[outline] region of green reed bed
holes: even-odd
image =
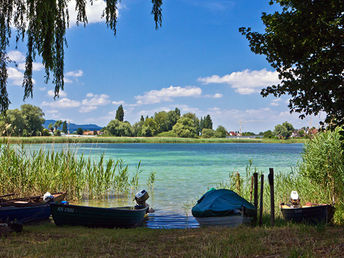
[[[189,138],[167,137],[55,137],[50,136],[50,137],[0,137],[0,143],[30,144],[41,143],[303,143],[307,141],[306,139],[291,139],[285,140],[273,139],[251,138]]]
[[[308,178],[302,175],[294,168],[288,173],[279,173],[275,174],[274,179],[275,212],[276,218],[281,218],[282,214],[280,208],[280,204],[289,202],[291,191],[296,190],[300,196],[301,204],[305,204],[307,202],[332,204],[331,189],[327,189],[317,184],[315,184]],[[263,213],[267,217],[270,213],[270,189],[267,174],[252,167],[252,163],[251,160],[246,168],[246,175],[240,176],[237,172],[229,173],[229,179],[215,186],[218,188],[226,188],[234,191],[249,201],[253,203],[253,195],[252,176],[254,172],[258,172],[258,205],[259,203],[261,184],[261,175],[264,174],[263,209]],[[334,217],[334,222],[338,224],[343,224],[344,220],[344,206],[342,201],[336,204],[336,208],[337,210]]]
[[[76,153],[70,150],[59,152],[41,150],[34,152],[27,151],[22,148],[15,148],[10,145],[0,145],[0,194],[15,193],[22,196],[29,195],[38,195],[47,191],[51,192],[68,191],[68,198],[73,199],[90,198],[88,199],[102,198],[110,194],[122,193],[137,190],[141,171],[139,162],[134,173],[129,173],[129,167],[121,160],[114,161],[113,159],[105,160],[103,155],[97,160],[92,160],[83,156],[77,157]],[[155,179],[153,172],[147,183],[152,187]]]

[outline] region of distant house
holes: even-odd
[[[102,132],[98,130],[99,131],[85,131],[84,130],[83,135],[89,136],[94,135],[101,135],[102,133]]]
[[[240,132],[231,131],[227,134],[230,136],[235,136],[233,137],[238,136],[242,136]]]

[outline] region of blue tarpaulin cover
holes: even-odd
[[[236,214],[244,207],[249,210],[255,211],[257,209],[253,205],[243,198],[234,192],[230,190],[225,189],[221,189],[217,190],[213,189],[204,194],[198,201],[196,205],[192,209],[192,213],[194,217],[206,217],[223,216],[227,216],[231,215]]]

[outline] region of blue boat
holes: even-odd
[[[243,198],[231,190],[223,189],[216,190],[212,189],[206,193],[199,199],[197,203],[192,209],[192,215],[194,216],[201,226],[226,226],[233,227],[237,226],[241,224],[246,224],[251,222],[257,211],[254,205],[253,205]]]
[[[1,207],[0,210],[0,222],[6,223],[7,222],[11,221],[15,221],[22,224],[27,223],[44,220],[48,219],[51,213],[50,206],[49,204],[45,204],[43,205],[32,206],[26,207],[13,207],[15,206]]]
[[[7,200],[1,199],[0,202],[0,223],[5,223],[13,221],[23,224],[38,221],[47,220],[51,214],[51,210],[50,205],[53,202],[59,202],[63,200],[66,195],[65,191],[58,193],[54,193],[52,194],[48,193],[46,200],[44,196],[34,196],[23,198],[19,198]]]

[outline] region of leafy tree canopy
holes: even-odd
[[[32,78],[33,64],[37,55],[41,57],[45,70],[47,83],[52,73],[52,81],[55,85],[55,97],[58,96],[60,90],[64,89],[64,50],[67,44],[66,37],[66,30],[69,26],[69,20],[68,5],[71,0],[0,0],[0,111],[2,112],[7,110],[10,103],[7,90],[7,66],[10,61],[7,55],[7,50],[10,45],[10,39],[15,32],[15,38],[17,43],[21,40],[27,43],[26,63],[25,68],[23,84],[24,90],[24,99],[33,96],[33,82]],[[107,26],[116,34],[117,16],[117,7],[120,0],[106,0],[106,6],[103,15],[105,17]],[[82,23],[87,25],[86,4],[88,2],[93,3],[93,0],[75,0],[76,4],[77,18],[77,24]],[[162,0],[152,0],[153,7],[152,12],[154,19],[156,28],[162,25]]]
[[[219,125],[215,132],[215,137],[218,138],[225,138],[227,134],[227,130],[224,128],[226,127],[224,127],[220,125],[220,127]]]
[[[115,118],[120,121],[123,122],[124,118],[124,110],[122,105],[120,105],[117,110],[116,112],[116,116]]]
[[[198,125],[196,125],[194,120],[189,116],[182,116],[178,121],[173,127],[173,131],[177,136],[182,137],[190,138],[194,138],[198,136]]]
[[[108,134],[115,136],[132,136],[133,134],[133,130],[129,122],[123,122],[116,119],[111,121],[108,124],[105,129]]]
[[[141,133],[142,136],[148,136],[148,137],[156,135],[158,133],[159,127],[156,121],[152,118],[146,118],[142,126]]]
[[[44,114],[40,108],[29,104],[25,104],[20,107],[20,109],[8,110],[7,114],[0,117],[0,135],[17,136],[35,136],[40,135],[43,128],[42,125],[44,122]]]
[[[328,113],[325,122],[335,125],[344,125],[344,119],[344,12],[344,0],[271,0],[270,5],[275,3],[281,6],[281,11],[270,14],[263,13],[261,18],[265,26],[265,33],[252,32],[250,28],[240,28],[239,30],[248,40],[252,51],[257,54],[265,55],[267,60],[279,73],[280,84],[268,86],[260,92],[264,96],[273,95],[277,97],[286,94],[290,94],[289,107],[291,112],[300,112],[300,119],[311,114],[317,115],[321,111]]]

